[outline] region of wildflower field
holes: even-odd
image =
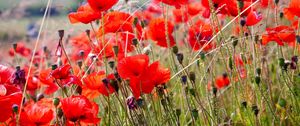
[[[25,34],[18,25],[6,25],[12,23],[0,17],[1,34],[9,39],[1,40],[0,69],[0,126],[98,126],[228,126],[232,125],[243,126],[300,126],[300,70],[298,60],[300,53],[300,0],[73,0],[59,4],[71,4],[76,9],[67,9],[63,6],[57,10],[55,0],[44,0],[37,14],[42,13],[40,18],[33,18],[29,20],[37,20],[37,24],[29,26]],[[26,9],[32,12],[36,13],[35,9]],[[23,21],[16,17],[17,23]],[[56,13],[61,16],[51,17]],[[15,11],[19,14],[24,11]]]

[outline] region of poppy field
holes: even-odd
[[[46,31],[51,26],[47,21],[53,11],[60,12],[52,8],[52,0],[48,0],[42,11],[42,17],[39,23],[39,27],[32,25],[29,32],[26,36],[32,38],[24,40],[15,40],[6,47],[1,47],[0,62],[0,126],[73,126],[180,126],[227,126],[231,125],[246,126],[267,126],[271,125],[286,126],[300,126],[300,70],[298,60],[300,53],[300,0],[82,0],[75,1],[76,9],[62,14],[69,27],[54,17],[55,30],[51,32]],[[9,26],[17,30],[17,26]],[[77,30],[84,26],[85,30]]]

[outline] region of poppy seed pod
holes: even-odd
[[[233,38],[233,47],[236,47],[238,43],[238,39],[237,38]]]
[[[119,48],[118,46],[113,46],[113,50],[116,56],[118,56]]]
[[[217,94],[218,89],[216,87],[215,86],[214,88],[213,86],[212,91],[215,97]]]
[[[14,43],[13,46],[14,51],[16,51],[18,44],[16,43]]]
[[[282,107],[284,108],[286,105],[286,100],[281,98],[278,100],[278,104]]]
[[[189,79],[194,83],[195,83],[196,77],[195,73],[194,72],[190,72],[189,75]]]
[[[80,95],[82,94],[82,87],[81,86],[77,86],[76,89],[76,93]]]
[[[137,26],[138,22],[139,21],[137,17],[135,17],[133,23],[134,26]]]
[[[200,52],[200,54],[201,60],[205,60],[206,54],[202,52]],[[199,60],[198,59],[198,61],[199,61]]]
[[[255,76],[255,82],[258,86],[260,84],[261,80],[260,76]]]
[[[256,73],[257,75],[261,75],[261,68],[256,68]]]
[[[141,27],[144,28],[145,28],[146,24],[146,21],[141,21],[140,24],[141,22]]]
[[[90,37],[90,30],[88,29],[85,31],[88,37]]]
[[[118,82],[118,81],[114,79],[112,79],[111,81],[110,79],[110,84],[114,89],[117,93],[119,89]]]
[[[58,30],[59,37],[62,38],[64,37],[64,30]]]
[[[248,107],[247,106],[247,103],[248,102],[244,101],[241,103],[244,108]]]
[[[240,24],[241,26],[245,26],[246,22],[246,20],[245,19],[241,19]]]
[[[296,37],[297,43],[300,43],[300,35],[297,35]]]
[[[55,70],[58,66],[55,64],[54,64],[51,66],[52,70]]]
[[[132,38],[132,45],[137,46],[138,42],[138,39],[134,38],[133,40]]]
[[[77,61],[77,64],[79,68],[81,68],[83,64],[83,62],[84,61],[81,60]]]
[[[283,12],[280,12],[279,16],[281,20],[283,18],[284,14]]]
[[[176,54],[178,62],[181,64],[183,63],[183,61],[184,57],[182,53],[177,53],[179,54]]]
[[[275,4],[278,4],[279,2],[279,0],[274,0]]]
[[[12,107],[13,112],[16,113],[18,112],[19,106],[17,104],[13,104]]]
[[[177,46],[173,46],[175,47],[172,47],[172,50],[174,54],[177,54],[179,50]]]
[[[113,69],[115,65],[115,62],[113,61],[109,61],[108,63],[110,68]]]
[[[56,108],[59,104],[60,102],[60,99],[58,98],[54,98],[53,100],[53,104]]]

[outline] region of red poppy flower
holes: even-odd
[[[9,67],[2,65],[0,65],[0,84],[8,83],[9,82],[12,75],[13,74],[11,69]]]
[[[41,70],[40,74],[39,75],[39,79],[41,83],[42,81],[42,84],[46,86],[46,88],[44,92],[44,93],[49,94],[51,94],[58,90],[59,87],[54,83],[54,79],[48,76],[52,75],[51,74],[52,69],[51,71],[51,69],[47,69],[45,70]]]
[[[14,104],[19,105],[21,102],[22,97],[22,93],[20,89],[14,86],[5,84],[6,85],[1,85],[0,83],[0,106],[1,104],[0,111],[3,113],[1,114],[0,115],[0,122],[4,122],[10,118],[13,114],[12,107]]]
[[[295,41],[296,37],[295,32],[293,28],[288,26],[277,26],[279,27],[272,28],[268,28],[266,29],[267,33],[262,36],[262,45],[265,45],[272,41],[275,41],[278,45],[283,46],[285,42],[286,43],[292,46],[296,45],[295,44]]]
[[[142,94],[140,93],[147,93],[145,94],[151,93],[155,86],[166,83],[170,78],[170,72],[168,69],[164,69],[159,67],[159,62],[155,62],[150,65],[148,65],[149,63],[149,59],[147,55],[137,55],[133,56],[127,57],[118,62],[118,72],[121,77],[125,79],[129,79],[130,81],[130,86],[132,90],[132,92],[135,98],[140,98],[138,97]]]
[[[201,2],[195,2],[188,4],[188,6],[187,11],[189,15],[194,16],[198,14],[202,11],[203,6],[202,6]]]
[[[228,86],[230,83],[230,81],[227,75],[224,75],[217,77],[215,81],[216,84],[215,85],[217,89],[222,89],[224,87]]]
[[[157,0],[169,5],[174,6],[177,8],[179,8],[183,5],[188,4],[188,0]]]
[[[252,26],[256,24],[262,20],[262,14],[258,13],[255,11],[251,11],[246,18],[246,26]]]
[[[68,64],[66,65],[64,65],[57,68],[51,72],[51,76],[56,79],[65,79],[69,77],[70,75],[71,66]]]
[[[237,70],[240,76],[240,78],[245,78],[247,76],[247,72],[244,66],[244,61],[242,60],[242,56],[240,55],[236,55],[234,56],[235,62],[235,64],[237,68]]]
[[[86,87],[92,90],[96,90],[100,92],[102,94],[106,96],[108,96],[108,95],[113,93],[114,91],[114,89],[109,82],[105,83],[102,81],[107,78],[104,77],[106,76],[104,71],[99,71],[101,72],[96,72],[89,75],[83,78],[83,81]]]
[[[293,19],[295,15],[296,16],[300,17],[300,1],[298,0],[291,0],[289,5],[290,6],[284,9],[285,13],[289,13]]]
[[[194,25],[190,27],[189,32],[189,41],[190,45],[193,50],[197,50],[201,49],[204,45],[206,45],[203,49],[204,51],[208,51],[212,49],[213,48],[215,48],[215,44],[212,42],[211,42],[208,44],[206,43],[210,41],[210,40],[213,35],[213,30],[211,25],[210,24],[206,24],[199,20],[199,21],[194,24]]]
[[[15,51],[14,48],[10,48],[9,53],[10,56],[14,56],[15,54],[16,53],[21,55],[22,56],[26,57],[30,55],[31,53],[31,49],[27,48],[23,42],[19,42],[18,41],[17,46]]]
[[[87,1],[93,10],[100,12],[103,11],[107,11],[109,9],[119,1],[117,0],[87,0]]]
[[[89,101],[86,97],[82,96],[70,96],[72,97],[65,98],[61,100],[61,107],[64,114],[67,120],[70,121],[74,122],[81,121],[85,123],[97,124],[101,120],[97,117],[98,111],[98,106],[96,103],[92,102]]]
[[[30,104],[25,107],[21,114],[20,123],[23,125],[45,125],[43,126],[49,125],[51,121],[54,117],[54,113],[52,109],[48,106],[45,105],[39,101],[39,102]]]
[[[188,20],[188,13],[185,12],[184,9],[175,9],[174,8],[173,13],[175,20],[175,22],[178,23],[187,22]]]
[[[134,26],[133,28],[134,17],[127,13],[115,11],[116,12],[111,12],[104,15],[104,26],[101,26],[98,31],[98,36],[101,36],[108,33],[125,32],[134,33]],[[141,27],[138,23],[136,26],[139,35],[141,32]],[[103,34],[103,30],[104,28],[104,32]]]
[[[150,21],[148,28],[148,34],[151,39],[156,42],[156,44],[162,47],[168,47],[168,44],[166,38],[167,38],[166,35],[165,22],[163,18],[158,18]],[[167,28],[168,32],[167,33],[170,41],[170,45],[169,46],[171,47],[175,45],[175,43],[174,39],[172,35],[174,29],[174,25],[169,20],[167,23]]]
[[[99,12],[94,11],[89,4],[83,4],[85,5],[81,5],[78,9],[77,12],[73,12],[68,15],[69,17],[69,19],[72,24],[80,22],[86,24],[87,24],[93,21],[101,18],[101,13]]]

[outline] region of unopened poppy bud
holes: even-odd
[[[222,74],[223,78],[227,78],[228,76],[228,74],[226,72]]]
[[[229,67],[232,71],[233,67],[233,64],[232,57],[230,57],[229,60]]]
[[[255,76],[255,82],[258,86],[260,84],[261,80],[260,76]]]
[[[58,108],[57,111],[57,113],[56,113],[59,118],[61,118],[63,116],[63,112],[61,108]]]
[[[186,84],[187,82],[187,77],[188,76],[185,75],[181,76],[181,80],[182,84]]]
[[[279,58],[279,65],[282,69],[284,67],[285,63],[285,59],[283,58]]]
[[[300,35],[297,35],[296,38],[298,45],[300,42]]]
[[[138,39],[134,38],[133,40],[132,38],[132,45],[137,46],[138,42]]]
[[[241,19],[240,24],[241,26],[245,26],[246,22],[246,20],[245,19]]]
[[[58,98],[54,98],[53,100],[53,104],[56,108],[59,104],[60,102],[60,99]]]
[[[256,71],[257,75],[261,75],[261,68],[256,68]]]
[[[274,0],[275,4],[278,4],[279,2],[279,0]]]
[[[47,52],[48,50],[47,46],[44,46],[43,48],[43,52]]]
[[[281,98],[278,100],[278,104],[282,107],[284,108],[286,105],[286,100]]]
[[[144,105],[144,100],[142,98],[138,98],[140,99],[137,99],[137,104],[139,107],[143,107]]]
[[[280,17],[280,19],[282,19],[284,15],[283,11],[282,13],[281,11],[279,15]]]
[[[244,101],[241,103],[244,108],[248,107],[247,106],[247,103],[248,102]]]
[[[81,68],[83,64],[83,62],[84,61],[81,60],[77,61],[77,64],[79,68]]]
[[[201,60],[205,60],[206,56],[206,54],[202,52],[200,52],[200,56]]]
[[[292,62],[293,62],[297,63],[298,61],[298,56],[294,56],[291,58]]]
[[[107,78],[104,78],[102,81],[103,84],[107,87],[108,87],[109,81]]]
[[[238,43],[238,39],[236,38],[234,38],[233,41],[233,47],[236,47]]]
[[[85,31],[88,37],[90,37],[90,30],[88,29]]]
[[[217,94],[218,89],[216,87],[215,86],[214,88],[213,86],[212,91],[215,97]]]
[[[53,64],[51,68],[53,69],[51,70],[55,70],[58,66],[55,64]]]
[[[65,37],[64,36],[64,30],[58,30],[59,36],[61,38]]]
[[[16,113],[18,112],[19,106],[17,104],[13,104],[12,107],[13,112]]]
[[[41,93],[37,95],[36,100],[37,101],[38,101],[44,98],[44,94]]]
[[[85,53],[84,50],[80,50],[79,52],[79,56],[82,57],[83,57]]]
[[[190,72],[189,75],[189,79],[194,83],[195,83],[196,77],[195,73],[194,72]]]
[[[250,33],[246,32],[244,33],[247,38],[249,35],[249,34]]]
[[[139,22],[141,23],[142,28],[145,28],[146,24],[146,22],[144,21]]]
[[[115,66],[115,62],[113,61],[109,61],[108,63],[110,68],[113,69]]]
[[[177,46],[174,46],[172,49],[173,53],[175,54],[179,53],[177,52],[179,51]]]
[[[133,23],[133,24],[135,27],[138,23],[138,19],[139,18],[135,17]]]
[[[297,69],[297,64],[295,62],[291,62],[290,64],[290,68],[294,70]]]
[[[193,96],[195,97],[196,93],[195,94],[195,89],[191,88],[190,90],[189,88],[189,93]]]
[[[241,10],[244,6],[244,1],[242,0],[238,0],[239,7]]]
[[[131,96],[127,98],[126,101],[127,105],[130,110],[132,110],[138,107],[136,105],[136,101],[135,98],[133,96]]]
[[[119,51],[119,47],[117,46],[113,46],[113,49],[116,56],[117,56]]]
[[[197,109],[192,109],[191,112],[193,117],[196,119],[199,117],[199,114]]]
[[[16,43],[14,43],[13,46],[14,51],[16,51],[18,44]]]
[[[182,53],[178,53],[176,54],[178,62],[181,64],[183,63],[183,61],[184,57]]]

